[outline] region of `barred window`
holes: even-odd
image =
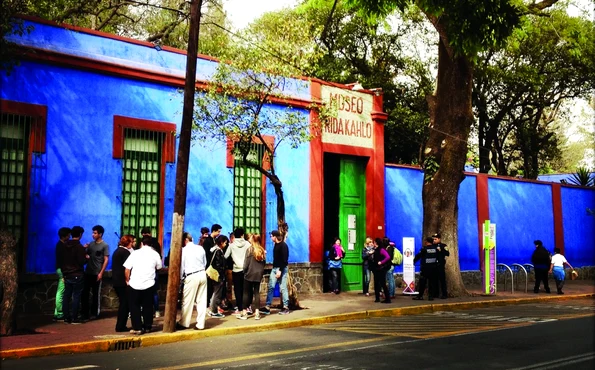
[[[2,113],[0,120],[0,216],[16,240],[20,240],[25,235],[25,225],[26,209],[25,204],[27,191],[26,186],[28,170],[27,162],[29,145],[28,140],[32,117],[20,115]]]
[[[139,236],[142,227],[151,227],[152,235],[156,237],[159,230],[159,199],[161,179],[161,144],[163,140],[163,134],[154,132],[127,128],[124,133],[124,149],[122,185],[122,216],[121,235],[129,234]]]
[[[236,159],[234,162],[234,205],[233,228],[243,227],[247,233],[262,233],[262,222],[261,218],[262,206],[262,174],[257,170],[247,166]],[[252,144],[252,148],[249,155],[249,159],[261,165],[264,152],[264,148],[262,144]]]

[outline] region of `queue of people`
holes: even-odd
[[[246,234],[243,228],[238,228],[228,236],[221,234],[221,225],[213,224],[210,230],[204,226],[197,245],[190,233],[184,231],[181,267],[181,316],[177,329],[189,329],[196,307],[196,330],[204,330],[206,317],[225,318],[225,312],[232,310],[237,319],[246,320],[251,316],[256,320],[270,313],[276,283],[280,288],[282,308],[278,314],[290,314],[287,282],[289,249],[278,229],[273,231],[269,235],[274,244],[272,269],[269,276],[265,306],[260,306],[260,289],[265,267],[266,254],[260,234]],[[85,231],[81,226],[59,228],[56,249],[56,272],[59,277],[54,320],[77,324],[98,318],[101,311],[101,285],[109,257],[109,247],[103,239],[104,228],[99,224],[92,228],[92,242],[82,245],[81,240]],[[150,228],[142,228],[140,242],[132,235],[123,235],[112,257],[112,278],[119,305],[115,330],[139,335],[151,331],[154,317],[159,317],[158,284],[157,271],[162,268],[162,249],[156,238],[152,237]],[[363,295],[369,296],[369,286],[373,275],[375,302],[390,303],[395,297],[394,266],[402,263],[402,256],[396,245],[387,237],[371,239],[367,236],[362,251]],[[420,262],[418,293],[413,299],[422,301],[427,287],[428,299],[447,298],[445,264],[450,253],[446,244],[442,243],[440,233],[424,238],[423,248],[415,255],[414,263]],[[554,275],[558,294],[563,294],[565,265],[572,267],[556,247],[554,257],[544,248],[541,241],[536,240],[532,258],[536,278],[534,291],[538,294],[541,283],[549,294],[548,273]],[[333,244],[326,252],[330,291],[339,295],[343,259],[346,255],[340,238],[335,238]],[[126,326],[129,317],[133,327]],[[233,291],[235,307],[231,305]]]
[[[275,229],[270,235],[273,244],[273,268],[271,272],[265,305],[260,308],[260,286],[264,273],[266,254],[261,236],[257,234],[246,235],[242,228],[237,228],[229,237],[221,234],[222,227],[215,223],[210,229],[202,227],[198,246],[190,233],[184,231],[181,268],[181,316],[177,329],[189,328],[195,307],[197,312],[195,329],[204,330],[206,317],[223,318],[231,306],[231,295],[227,288],[229,283],[235,297],[234,315],[239,319],[244,320],[253,315],[256,320],[270,313],[276,283],[280,285],[282,308],[278,314],[289,314],[289,299],[287,285],[287,273],[289,249],[280,232]],[[109,247],[103,240],[104,227],[97,225],[93,227],[93,242],[83,245],[81,241],[84,231],[83,227],[61,228],[58,232],[59,240],[56,246],[56,270],[59,277],[54,320],[74,324],[82,323],[99,318],[101,282],[109,260]],[[120,238],[119,244],[112,256],[112,281],[119,303],[115,331],[139,335],[152,331],[153,317],[159,317],[158,284],[158,270],[162,268],[162,250],[156,238],[152,237],[150,228],[142,228],[141,233],[142,237],[138,243],[134,235],[125,235]],[[130,317],[131,327],[126,326]]]

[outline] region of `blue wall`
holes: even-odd
[[[385,171],[386,234],[402,251],[402,237],[415,237],[415,249],[420,250],[422,243],[423,211],[422,200],[423,172],[415,168],[386,166]],[[459,258],[461,270],[477,270],[479,266],[477,227],[476,182],[475,176],[467,176],[461,185],[459,193],[459,225],[458,230],[459,246]],[[395,271],[402,272],[402,266],[398,266]]]
[[[113,157],[113,115],[120,115],[134,118],[172,122],[179,126],[181,119],[182,95],[172,87],[32,62],[24,62],[9,76],[0,74],[1,99],[43,105],[48,107],[46,150],[35,162],[43,165],[32,171],[33,182],[30,191],[28,240],[26,272],[49,273],[54,271],[53,251],[59,227],[79,225],[86,229],[82,242],[91,242],[91,227],[100,223],[105,229],[104,239],[110,245],[110,255],[117,246],[121,220],[122,163]],[[224,142],[194,143],[191,148],[185,228],[198,236],[200,227],[220,223],[225,233],[231,232],[233,208],[233,171],[226,167],[226,148]],[[113,62],[119,61],[138,67],[142,62],[145,69],[174,72],[184,68],[186,56],[120,41],[107,39],[50,26],[36,24],[32,33],[17,41],[23,44]],[[308,186],[309,182],[309,144],[293,149],[285,142],[278,147],[276,166],[285,194],[287,222],[290,226],[290,262],[309,262],[308,238],[309,218]],[[171,235],[176,164],[166,164],[164,209],[163,230],[164,254],[168,253]],[[309,82],[297,79],[291,87],[294,96],[309,98]],[[199,60],[198,76],[203,78],[213,72],[214,62]],[[267,221],[276,221],[274,192],[267,189],[269,204]],[[300,113],[307,122],[310,113],[302,108]],[[281,106],[269,106],[268,111],[279,111]]]
[[[595,266],[595,215],[588,215],[587,208],[595,211],[595,189],[590,189],[562,186],[561,193],[564,236],[565,256],[569,262],[573,267],[580,266]]]
[[[475,270],[479,270],[479,247],[477,214],[476,187],[477,178],[474,176],[466,176],[460,187],[458,197],[459,214],[458,215],[458,238],[459,258],[460,268],[462,271]]]
[[[423,214],[422,199],[423,171],[413,168],[400,168],[387,166],[385,169],[385,206],[386,234],[397,246],[402,252],[402,243],[403,237],[411,237],[415,238],[415,249],[420,250],[422,243],[421,238],[422,234]],[[402,272],[402,266],[396,266],[396,272]]]
[[[496,238],[497,262],[506,264],[517,263],[523,264],[530,262],[534,247],[533,240],[540,239],[548,250],[553,250],[554,244],[554,224],[551,186],[545,183],[543,184],[502,179],[489,178],[488,183],[489,188],[490,220],[497,225],[496,232]]]

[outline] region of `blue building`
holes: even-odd
[[[21,49],[20,65],[9,74],[0,74],[1,142],[0,215],[18,238],[21,290],[31,289],[38,293],[22,295],[20,309],[30,311],[32,306],[52,306],[51,288],[55,283],[54,248],[59,227],[79,225],[87,229],[82,242],[90,241],[90,229],[98,223],[106,229],[104,238],[114,252],[121,234],[139,235],[140,228],[150,226],[168,254],[171,237],[177,138],[180,128],[186,52],[166,47],[156,49],[152,44],[39,20],[25,20],[34,29],[28,34],[9,38]],[[293,99],[266,106],[271,112],[291,105],[307,123],[315,118],[309,108],[311,102],[336,100],[340,102],[337,114],[318,138],[294,148],[273,135],[267,139],[280,144],[275,157],[277,174],[283,183],[289,232],[290,262],[300,292],[321,292],[323,252],[335,236],[340,236],[347,251],[343,280],[346,290],[361,289],[360,252],[365,236],[389,236],[399,244],[402,237],[421,239],[422,211],[421,192],[423,173],[415,167],[384,165],[384,125],[387,115],[383,112],[381,93],[316,80],[296,79],[288,92]],[[480,226],[486,218],[499,225],[498,260],[526,262],[534,239],[543,239],[545,246],[565,246],[566,256],[574,266],[594,266],[595,248],[584,251],[584,234],[594,235],[595,220],[583,210],[595,206],[594,189],[502,178],[468,173],[459,193],[459,258],[461,270],[478,271],[480,264]],[[202,226],[220,223],[227,234],[239,226],[264,235],[276,228],[276,201],[273,187],[262,175],[236,164],[230,150],[234,141],[195,142],[191,147],[185,229],[196,234]],[[197,89],[204,85],[217,68],[217,61],[203,55],[198,58]]]

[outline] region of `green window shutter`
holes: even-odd
[[[234,205],[233,228],[243,227],[247,233],[256,233],[260,234],[262,231],[261,217],[262,203],[262,174],[257,170],[249,167],[242,163],[236,159],[234,163]],[[262,165],[262,160],[264,153],[264,148],[262,144],[252,144],[251,152],[249,156],[252,160]]]
[[[161,150],[163,138],[163,134],[144,130],[126,129],[124,141],[124,153],[122,173],[122,216],[121,235],[129,234],[140,237],[140,232],[143,227],[151,227],[153,236],[157,237],[159,226],[159,193],[161,182]]]
[[[17,241],[23,237],[25,232],[24,228],[26,224],[25,220],[26,212],[26,178],[28,171],[28,167],[27,163],[29,142],[28,141],[32,117],[26,116],[2,113],[0,119],[0,216]]]

